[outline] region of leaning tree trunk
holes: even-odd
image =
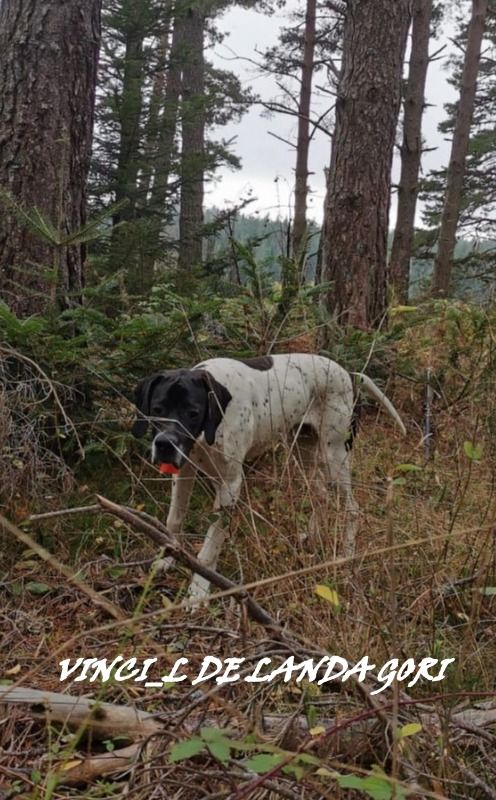
[[[386,312],[387,268],[387,240],[393,151],[400,104],[402,69],[410,16],[410,0],[348,0],[343,41],[343,59],[336,104],[336,119],[329,176],[329,188],[326,215],[325,279],[331,283],[326,306],[341,322],[365,329],[378,325]]]
[[[204,144],[205,132],[205,100],[204,15],[198,2],[187,7],[184,25],[184,44],[185,52],[182,87],[182,143],[180,175],[181,179],[181,195],[179,225],[179,252],[178,256],[179,284],[184,284],[193,267],[202,263],[202,244],[205,150]]]
[[[92,140],[95,92],[100,36],[100,0],[3,0],[0,4],[0,94],[2,105],[0,120],[0,188],[26,211],[36,208],[56,227],[59,237],[78,231],[86,222],[86,187]],[[27,315],[42,312],[55,300],[58,307],[67,307],[80,301],[85,257],[85,245],[76,245],[58,250],[56,258],[54,247],[27,228],[18,213],[0,208],[0,295],[18,315]]]
[[[429,59],[430,28],[433,0],[415,0],[413,8],[412,38],[409,71],[404,103],[403,138],[401,148],[401,171],[398,192],[398,209],[389,268],[391,280],[394,286],[397,299],[401,304],[407,302],[408,298],[410,263],[414,237],[415,216],[418,192],[418,184],[422,153],[422,120],[425,102],[425,88]]]
[[[306,216],[307,208],[308,180],[308,159],[310,139],[310,113],[316,30],[316,0],[307,0],[305,24],[304,45],[298,115],[297,153],[295,175],[295,200],[292,239],[292,254],[294,259],[300,259],[303,253],[307,224]]]
[[[448,169],[446,191],[441,219],[437,253],[434,266],[432,294],[437,297],[445,297],[449,292],[457,229],[462,198],[465,167],[470,138],[470,132],[474,109],[482,43],[488,9],[488,0],[473,0],[471,20],[469,26],[460,95]]]

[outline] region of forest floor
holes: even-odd
[[[0,777],[0,796],[32,798],[81,797],[191,798],[214,797],[386,798],[419,797],[496,798],[496,728],[466,725],[462,731],[449,722],[460,709],[492,709],[496,677],[496,572],[494,394],[487,370],[492,367],[492,334],[482,343],[461,324],[456,339],[430,325],[409,333],[398,343],[399,356],[415,361],[414,376],[422,376],[427,365],[444,374],[445,382],[436,386],[434,407],[435,431],[430,459],[426,460],[423,437],[425,385],[420,379],[399,376],[386,389],[407,424],[408,434],[404,440],[383,413],[368,405],[353,447],[354,490],[361,512],[356,559],[340,560],[345,514],[335,493],[319,501],[310,476],[282,446],[250,467],[218,569],[236,583],[257,584],[249,592],[298,645],[294,652],[337,654],[353,664],[366,655],[378,667],[391,659],[454,658],[442,683],[420,680],[411,691],[403,684],[369,698],[353,681],[320,687],[310,681],[217,685],[213,680],[193,687],[190,680],[154,691],[134,682],[61,682],[59,662],[67,658],[157,657],[156,676],[168,672],[178,657],[188,657],[187,675],[196,676],[205,655],[246,658],[245,667],[268,655],[280,663],[293,652],[269,628],[251,621],[246,607],[231,598],[212,600],[208,607],[187,611],[182,603],[191,574],[182,566],[163,573],[153,568],[158,546],[122,521],[95,511],[26,522],[30,510],[20,502],[10,518],[56,557],[42,565],[31,547],[3,539],[1,674],[7,684],[86,696],[151,712],[164,724],[164,733],[142,746],[133,764],[81,787],[66,786],[62,776],[93,753],[112,753],[127,744],[117,731],[102,742],[38,720],[27,705],[5,715],[0,747],[4,747]],[[166,520],[170,482],[143,459],[129,453],[110,472],[106,466],[82,476],[66,495],[47,497],[36,510],[91,506],[98,494]],[[208,487],[197,485],[184,536],[192,552],[198,551],[207,526],[211,501]],[[113,620],[91,597],[60,574],[57,562],[68,566],[78,579],[123,612],[125,622]],[[170,747],[199,733],[206,738],[195,747],[170,759]],[[256,776],[283,761],[283,766],[259,786]],[[274,733],[269,724],[276,715],[282,722]],[[370,708],[376,715],[376,728],[369,729]],[[406,696],[422,704],[402,705]],[[312,511],[317,524],[308,526]]]

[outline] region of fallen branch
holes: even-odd
[[[145,739],[158,734],[166,734],[170,728],[151,714],[130,707],[97,701],[93,699],[34,689],[0,687],[0,703],[17,706],[27,706],[33,718],[64,725],[73,730],[85,729],[94,737],[100,739],[124,737],[132,741],[131,745],[109,753],[73,759],[60,765],[56,774],[60,783],[72,785],[91,782],[103,776],[121,772],[135,764]],[[281,746],[294,752],[314,751],[320,755],[348,760],[358,758],[368,752],[373,744],[374,732],[380,735],[373,709],[361,712],[347,719],[319,718],[319,724],[327,729],[323,735],[310,739],[308,719],[303,715],[266,714],[258,721],[258,733],[261,738],[268,737],[270,741],[281,738]],[[469,708],[453,714],[449,721],[450,728],[467,731],[475,738],[496,721],[496,706],[493,700],[479,707]],[[201,714],[184,721],[181,728],[185,736],[195,733],[199,725],[214,727],[219,725],[218,717]],[[439,735],[443,726],[435,713],[423,713],[418,718],[429,737]],[[419,706],[425,701],[413,700],[401,706]],[[424,700],[435,701],[446,696],[440,694]],[[390,703],[383,706],[383,710],[392,707]],[[339,736],[331,735],[339,730]]]
[[[233,597],[239,602],[245,604],[246,608],[252,619],[268,629],[279,638],[286,638],[283,630],[273,617],[248,594],[244,588],[238,586],[230,580],[201,562],[184,548],[167,530],[161,523],[143,512],[139,512],[124,506],[119,505],[97,494],[97,499],[102,509],[112,514],[136,529],[144,533],[180,563],[192,571],[207,579],[210,583],[223,590],[232,590]]]
[[[117,517],[132,527],[144,533],[179,562],[191,570],[206,578],[210,583],[224,591],[229,591],[229,595],[244,605],[250,617],[263,626],[277,639],[286,645],[293,654],[300,653],[307,659],[311,653],[322,657],[328,654],[324,651],[316,648],[307,640],[287,628],[283,630],[273,617],[249,595],[245,587],[240,587],[216,571],[204,565],[184,548],[159,520],[142,511],[137,511],[117,504],[97,494],[97,499],[102,509]],[[366,683],[354,680],[353,684],[373,709],[386,727],[389,723],[387,718],[382,713],[379,702],[370,694],[370,690]],[[409,699],[405,693],[401,692],[400,696]]]
[[[122,736],[132,741],[143,739],[163,731],[163,725],[151,714],[130,707],[103,702],[90,698],[80,697],[54,692],[21,687],[8,687],[0,687],[0,702],[9,705],[27,705],[33,718],[66,725],[72,729],[84,728],[99,738],[104,739]]]
[[[79,759],[73,759],[59,765],[56,771],[58,785],[70,785],[89,784],[106,776],[122,772],[132,767],[137,761],[142,745],[137,743],[115,751]]]
[[[70,785],[89,783],[104,776],[123,771],[134,764],[145,739],[168,732],[166,725],[151,714],[126,706],[97,701],[91,698],[73,696],[59,693],[20,687],[12,688],[0,688],[0,703],[9,706],[25,706],[34,719],[62,725],[73,731],[85,731],[95,739],[103,740],[121,737],[131,740],[132,744],[113,752],[85,757],[74,756],[70,761],[61,763],[57,769],[58,782]],[[257,722],[258,734],[261,739],[267,738],[272,742],[276,737],[284,748],[295,749],[309,735],[309,723],[304,715],[265,714]],[[377,720],[371,718],[357,726],[350,726],[341,737],[330,740],[326,743],[325,754],[347,759],[359,757],[370,750],[374,729],[377,729]],[[203,712],[185,720],[181,726],[182,735],[186,737],[196,732],[200,725],[214,727],[219,725],[218,717]],[[327,727],[336,724],[336,719],[325,718],[318,721]]]

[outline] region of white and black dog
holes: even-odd
[[[212,479],[216,489],[214,511],[232,507],[238,500],[243,479],[243,463],[264,453],[280,439],[297,435],[300,430],[309,426],[315,434],[315,460],[328,482],[336,483],[344,493],[348,515],[346,553],[353,553],[358,517],[358,507],[352,493],[349,460],[349,448],[355,402],[355,388],[359,388],[382,405],[405,434],[403,422],[391,403],[370,378],[360,373],[349,373],[335,362],[325,357],[308,354],[285,354],[242,360],[227,358],[209,359],[191,368],[166,371],[151,376],[138,383],[135,401],[139,414],[131,430],[136,437],[143,437],[150,423],[153,432],[152,461],[161,465],[164,471],[174,473],[171,503],[166,526],[173,535],[180,535],[197,471]],[[219,518],[208,531],[198,559],[214,569],[227,533]],[[194,601],[202,598],[208,593],[208,582],[196,575],[189,591]]]

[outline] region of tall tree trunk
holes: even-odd
[[[144,135],[143,154],[143,167],[140,174],[139,185],[139,193],[141,200],[141,205],[146,206],[148,202],[158,153],[161,115],[164,107],[166,91],[169,47],[169,32],[164,32],[160,38],[157,50],[157,66],[153,81],[148,110],[148,116]]]
[[[488,0],[472,0],[472,15],[468,30],[467,44],[462,77],[460,94],[447,177],[446,191],[440,226],[437,255],[435,260],[432,290],[433,296],[445,297],[449,292],[457,229],[463,190],[465,166],[470,137],[470,132],[474,109],[481,50],[488,8]]]
[[[174,157],[174,145],[177,131],[178,111],[182,80],[184,20],[179,8],[177,9],[174,18],[168,65],[163,109],[159,124],[156,159],[154,169],[154,174],[150,197],[149,209],[157,223],[153,228],[153,240],[152,245],[158,249],[160,232],[162,225],[168,193],[168,181]]]
[[[319,286],[323,280],[323,265],[326,260],[326,219],[325,214],[322,223],[319,238],[316,261],[314,281],[315,286]],[[325,167],[324,166],[325,189],[324,204],[323,202],[324,213],[328,203],[329,168]],[[322,295],[318,293],[314,295],[314,303],[319,306],[324,305]]]
[[[130,0],[126,7],[127,19],[122,93],[119,104],[119,144],[117,166],[115,181],[115,201],[128,200],[127,204],[113,217],[114,229],[112,235],[110,261],[114,270],[126,267],[128,274],[128,283],[132,290],[138,290],[140,282],[135,261],[135,237],[132,230],[126,225],[117,227],[118,223],[129,223],[135,218],[138,189],[138,177],[140,162],[140,149],[142,137],[142,118],[145,69],[144,41],[146,32],[144,22],[145,9],[140,7],[142,0]]]
[[[78,231],[86,223],[86,187],[92,140],[95,92],[100,38],[100,0],[63,0],[2,0],[0,8],[0,185],[26,210],[37,208],[57,229],[61,236]],[[0,295],[19,316],[43,312],[54,298],[59,307],[67,307],[80,301],[86,247],[78,245],[60,249],[55,262],[53,247],[28,230],[18,217],[2,208],[0,212]],[[49,277],[55,263],[58,273]]]
[[[329,176],[329,193],[326,211],[326,249],[325,278],[332,283],[327,299],[327,307],[341,322],[365,329],[378,325],[386,310],[387,268],[387,239],[393,151],[400,104],[402,68],[410,17],[410,0],[348,0],[344,29],[343,58],[336,105],[336,119]]]
[[[157,55],[157,69],[153,82],[148,111],[148,116],[144,138],[143,151],[143,166],[139,179],[139,199],[140,213],[147,216],[147,222],[145,230],[145,238],[142,244],[141,261],[137,286],[139,292],[144,295],[148,294],[153,285],[154,275],[154,265],[159,253],[160,230],[163,224],[163,208],[161,215],[157,215],[153,206],[153,183],[158,167],[157,161],[161,158],[160,149],[161,117],[165,103],[167,80],[167,60],[169,53],[169,32],[165,32],[160,38]]]
[[[310,114],[316,30],[316,0],[307,0],[305,23],[304,45],[298,115],[297,154],[295,176],[295,197],[294,216],[292,236],[292,254],[294,259],[298,259],[303,255],[302,251],[304,246],[307,223],[306,219],[308,184],[308,158],[310,139]]]
[[[200,3],[192,3],[186,8],[184,32],[184,48],[188,48],[184,58],[182,93],[182,140],[181,163],[181,196],[179,226],[179,252],[178,257],[179,283],[183,285],[193,267],[202,263],[202,237],[205,158],[204,152],[205,122],[205,99],[204,16]]]
[[[411,53],[404,105],[403,137],[401,149],[401,171],[398,192],[398,203],[397,216],[390,261],[390,275],[398,301],[404,304],[408,299],[410,262],[414,237],[415,216],[418,192],[418,184],[422,153],[422,120],[425,102],[425,88],[429,59],[430,27],[432,14],[433,0],[415,0],[413,10]]]

